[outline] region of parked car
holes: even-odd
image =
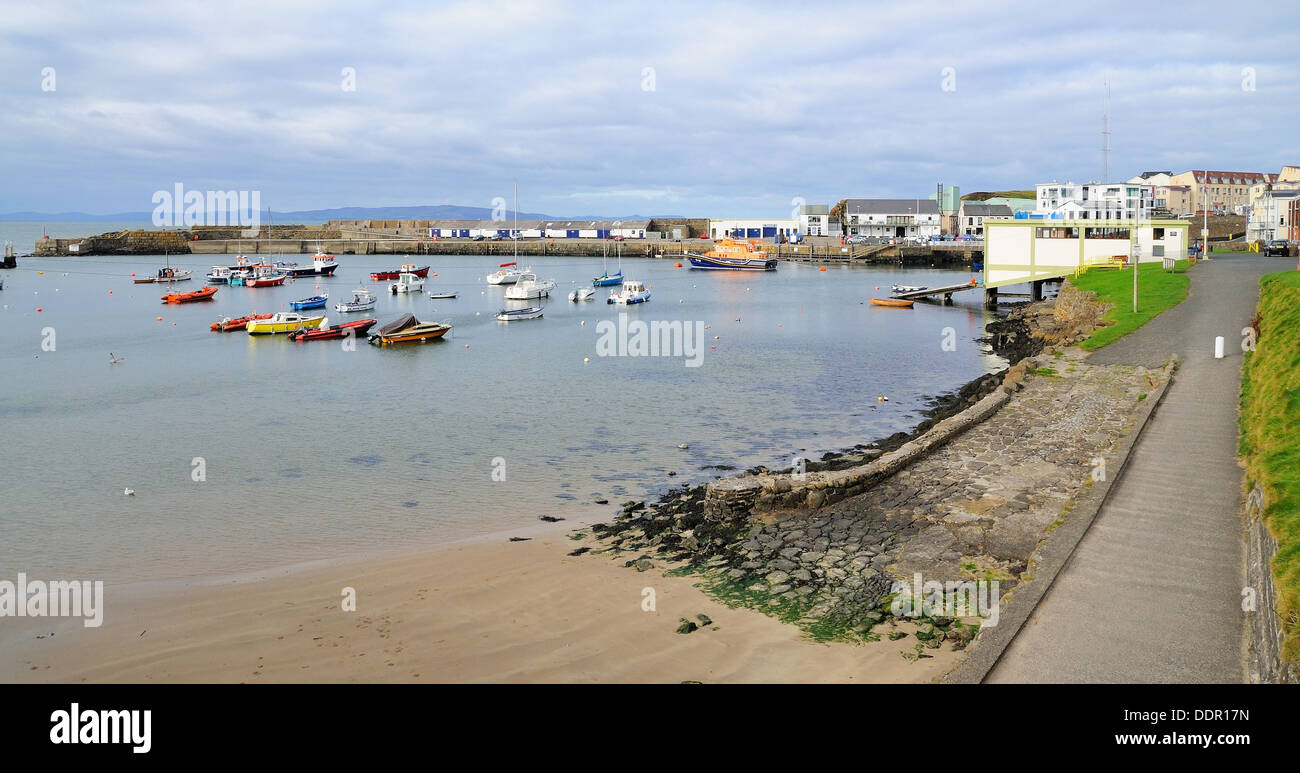
[[[626,237],[622,235],[617,235],[612,237],[613,242],[614,241],[619,242],[625,241]]]
[[[491,242],[492,241],[502,241],[503,239],[502,235],[497,234],[490,237]]]
[[[484,235],[480,234],[473,237],[472,241],[483,241],[487,238]]]
[[[1265,246],[1263,251],[1265,255],[1274,255],[1287,256],[1289,253],[1289,246],[1287,240],[1270,240]]]
[[[861,235],[853,235],[846,238],[846,243],[851,244],[863,244],[867,243],[868,237]]]

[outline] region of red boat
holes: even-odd
[[[356,337],[364,336],[370,328],[377,323],[377,319],[363,319],[344,323],[326,328],[312,329],[299,329],[289,334],[290,340],[301,341],[326,340],[343,338],[349,335]]]
[[[425,278],[429,274],[430,266],[426,265],[422,267],[418,267],[414,264],[404,264],[401,268],[393,270],[384,270],[373,272],[369,275],[373,281],[390,280],[395,280],[399,278],[401,273],[411,273],[418,277]]]
[[[272,274],[250,277],[244,280],[245,287],[257,287],[278,286],[283,284],[288,277],[287,273],[276,273]]]
[[[269,319],[273,316],[271,313],[258,315],[256,314],[238,318],[224,318],[217,322],[212,323],[211,328],[212,332],[228,332],[244,330],[248,322],[255,320]]]
[[[218,288],[212,287],[207,287],[200,290],[190,292],[176,293],[172,293],[161,297],[162,302],[168,304],[176,304],[209,300],[216,294]]]

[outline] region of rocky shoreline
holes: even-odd
[[[917,573],[945,581],[998,580],[1003,594],[1031,576],[1033,552],[1044,533],[1069,514],[1070,503],[1088,484],[1089,463],[1108,452],[1127,431],[1133,411],[1153,384],[1151,371],[1087,365],[1080,351],[1062,352],[1054,348],[1086,337],[1100,315],[1095,303],[1063,293],[1067,313],[1061,314],[1054,301],[1026,305],[988,325],[989,342],[999,354],[1020,360],[1001,372],[985,375],[938,399],[915,430],[829,454],[807,464],[805,478],[757,466],[740,477],[669,490],[655,502],[626,502],[612,521],[589,526],[596,543],[573,552],[606,554],[641,572],[653,569],[698,577],[700,586],[723,603],[755,609],[799,626],[815,640],[871,641],[915,637],[914,659],[947,641],[960,649],[974,638],[980,619],[943,616],[903,619],[891,611],[897,581]],[[1012,398],[1022,405],[1019,410],[999,411]]]

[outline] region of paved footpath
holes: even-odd
[[[988,676],[987,682],[1243,682],[1244,619],[1240,608],[1244,571],[1239,507],[1243,475],[1235,460],[1238,430],[1236,421],[1242,359],[1241,330],[1252,320],[1258,297],[1258,281],[1265,274],[1295,267],[1294,259],[1219,255],[1192,270],[1189,298],[1137,331],[1092,355],[1089,363],[1158,366],[1174,352],[1183,360],[1179,372],[1135,447],[1120,481],[1044,598]],[[1225,358],[1213,359],[1214,337],[1225,337]]]

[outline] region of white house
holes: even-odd
[[[1012,218],[1014,213],[1010,206],[1003,204],[990,204],[982,202],[968,202],[962,201],[958,215],[957,233],[969,236],[982,236],[984,232],[984,224],[985,218]]]
[[[806,205],[801,207],[797,232],[811,236],[820,236],[831,235],[829,207],[825,205]]]
[[[1129,220],[1135,218],[1150,218],[1154,204],[1154,186],[1149,184],[1127,183],[1090,183],[1082,184],[1053,182],[1037,185],[1037,200],[1036,213],[1069,219],[1092,220]]]
[[[841,222],[845,233],[850,236],[857,235],[883,237],[919,237],[927,239],[941,234],[941,220],[937,201],[930,199],[847,199]]]
[[[629,220],[627,221],[614,221],[610,223],[610,236],[641,239],[646,237],[649,220]]]
[[[1118,256],[1128,256],[1134,244],[1139,249],[1141,262],[1162,261],[1165,257],[1182,258],[1187,254],[1189,221],[1173,219],[1145,220],[1139,222],[1118,220],[1015,218],[985,220],[985,242],[984,284],[991,288],[1071,275],[1081,266],[1095,261]]]
[[[1271,183],[1269,189],[1252,198],[1252,205],[1248,211],[1246,233],[1246,241],[1286,239],[1293,224],[1288,220],[1292,202],[1300,198],[1300,183]]]

